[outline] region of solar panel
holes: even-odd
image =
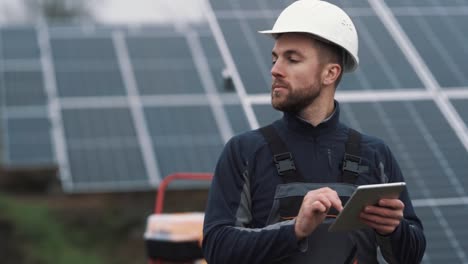
[[[190,171],[201,172],[214,170],[215,163],[224,143],[219,133],[216,128],[216,122],[210,109],[208,106],[188,106],[184,107],[158,107],[144,108],[149,126],[149,131],[152,138],[154,150],[160,162],[160,168],[164,176],[175,171]]]
[[[58,94],[61,97],[109,96],[126,94],[113,43],[111,38],[107,36],[91,37],[83,35],[79,38],[78,37],[66,38],[51,38],[50,44],[54,67]]]
[[[85,34],[80,34],[79,36],[69,37],[55,37],[52,35],[50,42],[52,56],[57,67],[61,67],[61,62],[69,63],[70,62],[78,62],[85,65],[100,63],[116,63],[117,59],[116,54],[111,37],[106,35],[102,36]]]
[[[462,175],[466,175],[464,167],[468,158],[468,154],[462,145],[457,143],[457,138],[435,104],[431,101],[416,101],[414,102],[352,103],[345,104],[343,107],[344,121],[352,126],[372,135],[378,135],[385,140],[395,154],[400,166],[405,173],[405,177],[411,190],[412,198],[416,199],[458,196],[467,196],[468,182]]]
[[[173,33],[173,36],[149,37],[142,36],[136,37],[126,37],[127,44],[130,56],[132,59],[165,61],[174,60],[186,60],[190,61],[191,55],[189,47],[184,35]]]
[[[147,95],[156,94],[175,94],[204,93],[199,76],[198,75],[195,67],[191,61],[185,62],[173,63],[166,63],[164,62],[152,64],[148,63],[138,63],[135,67],[135,77],[141,94]]]
[[[42,72],[39,70],[7,70],[5,71],[0,71],[1,80],[0,85],[3,92],[4,100],[4,104],[8,106],[23,106],[46,105],[46,95],[44,90]]]
[[[125,95],[126,93],[120,72],[117,67],[109,65],[109,67],[104,69],[95,69],[83,67],[79,69],[68,71],[62,69],[55,71],[59,97],[71,97],[102,96]]]
[[[21,26],[18,26],[10,28],[0,28],[1,50],[1,59],[7,60],[22,59],[38,59],[40,55],[39,50],[37,38],[36,31],[33,27]]]
[[[32,27],[24,26],[15,26],[6,28],[0,28],[0,103],[2,118],[1,126],[2,132],[2,162],[8,166],[34,166],[44,164],[51,165],[55,163],[55,157],[50,136],[51,126],[47,113],[46,102],[47,98],[44,88],[36,30]]]
[[[229,123],[232,124],[233,132],[236,134],[250,130],[249,124],[241,105],[237,104],[233,104],[235,105],[225,105],[226,112],[229,119]]]
[[[92,109],[67,109],[62,112],[63,125],[72,174],[72,183],[76,189],[95,189],[96,187],[117,189],[124,188],[128,184],[134,188],[141,187],[145,187],[148,183],[148,176],[146,172],[136,133],[129,109],[125,108],[94,108]]]
[[[453,101],[452,99],[452,103],[457,110],[459,114],[463,119],[465,123],[466,126],[468,126],[468,100],[466,99],[454,99]]]
[[[105,147],[95,147],[90,149],[84,148],[73,148],[69,154],[69,161],[71,165],[71,170],[76,177],[71,178],[75,191],[85,191],[108,189],[118,190],[137,189],[147,189],[148,181],[141,158],[141,152],[138,146],[130,146],[110,145]]]
[[[39,47],[45,57],[36,71],[31,71],[32,60],[5,60],[6,69],[19,69],[19,74],[11,70],[3,72],[2,93],[2,110],[9,119],[4,119],[5,127],[21,118],[30,122],[30,117],[38,115],[37,109],[44,106],[41,117],[58,127],[53,136],[51,126],[47,128],[42,141],[50,149],[36,148],[49,156],[48,162],[57,162],[61,169],[62,182],[66,191],[111,190],[153,188],[162,177],[176,171],[212,171],[225,140],[232,136],[230,125],[221,119],[227,115],[225,110],[216,103],[216,98],[229,104],[239,104],[232,90],[226,89],[222,73],[224,65],[210,31],[203,28],[195,29],[190,33],[150,27],[133,31],[123,27],[99,28],[94,31],[84,31],[79,28],[62,26],[58,27],[50,26],[48,35],[43,31],[37,31],[38,38],[49,39]],[[11,132],[7,129],[4,139],[11,144],[4,148],[6,162],[12,164],[21,158],[33,162],[33,158],[21,154],[24,149],[16,138],[8,137],[12,132],[18,137],[27,134],[28,127],[23,126]],[[211,76],[201,78],[201,66],[206,67]],[[59,107],[52,109],[50,102],[59,102]],[[203,57],[196,58],[195,51],[200,51]],[[49,62],[52,68],[41,68]],[[226,93],[225,97],[219,97],[217,93]],[[206,129],[194,135],[202,126]],[[59,153],[56,158],[50,153]],[[236,117],[243,114],[240,110]],[[56,109],[60,112],[51,114]]]
[[[127,37],[126,40],[135,74],[136,82],[141,94],[147,95],[156,94],[178,94],[203,93],[203,87],[190,53],[187,41],[183,35],[176,36],[148,37]]]
[[[428,245],[423,261],[423,263],[438,263],[442,262],[459,263],[463,263],[463,255],[467,252],[466,243],[466,234],[465,229],[461,227],[461,219],[466,216],[466,205],[460,205],[456,206],[426,207],[416,207],[418,215],[422,220],[424,224],[426,238]]]
[[[356,26],[359,30],[360,44],[360,53],[359,53],[361,64],[355,74],[344,75],[343,82],[339,89],[347,90],[372,89],[372,90],[389,89],[422,89],[423,85],[398,47],[376,15],[369,16],[358,16],[354,18]],[[366,79],[366,82],[362,82],[361,79]]]
[[[9,166],[34,166],[43,164],[51,165],[55,163],[50,134],[51,129],[49,120],[46,118],[37,118],[30,117],[26,118],[8,118],[3,120],[3,137],[6,143],[4,146],[4,155],[1,156]]]
[[[405,30],[413,33],[409,36],[417,48],[427,65],[433,73],[435,77],[442,87],[463,87],[468,85],[468,60],[466,60],[468,53],[468,49],[464,44],[468,39],[465,33],[468,32],[468,16],[457,16],[446,14],[443,10],[439,13],[431,14],[430,15],[418,14],[411,16],[398,16],[398,19]]]

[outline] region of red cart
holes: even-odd
[[[159,186],[155,202],[155,206],[154,213],[148,217],[146,229],[144,236],[148,256],[150,264],[159,264],[163,262],[188,263],[206,263],[203,259],[201,247],[203,221],[204,213],[200,212],[193,212],[170,214],[163,213],[164,197],[167,186],[173,181],[180,180],[211,181],[213,176],[208,173],[176,173],[166,176]]]

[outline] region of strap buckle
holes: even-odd
[[[296,169],[294,162],[292,158],[292,154],[290,152],[286,152],[280,154],[274,155],[273,159],[276,165],[277,170],[279,175],[284,175],[285,172],[293,170],[297,170]]]
[[[356,174],[358,174],[364,171],[361,169],[367,169],[367,166],[361,166],[361,157],[356,156],[349,154],[345,154],[343,163],[343,167],[342,170]]]

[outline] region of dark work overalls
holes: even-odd
[[[268,225],[295,218],[299,211],[303,198],[308,191],[324,187],[329,187],[337,192],[344,205],[356,188],[355,182],[359,174],[369,169],[361,164],[360,151],[361,134],[351,128],[346,146],[342,169],[341,181],[330,183],[314,183],[306,182],[295,166],[292,154],[277,133],[272,125],[259,129],[268,143],[273,155],[273,159],[276,165],[278,173],[283,178],[283,184],[279,184],[276,189],[273,205],[267,221]],[[332,208],[327,217],[307,239],[300,243],[308,243],[305,251],[285,258],[275,263],[287,263],[292,264],[301,263],[353,263],[357,261],[361,264],[366,263],[378,263],[376,257],[376,244],[374,231],[369,228],[348,232],[328,232],[328,228],[336,216],[337,210]]]

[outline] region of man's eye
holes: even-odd
[[[288,61],[292,63],[296,63],[300,61],[299,60],[292,58],[288,58]]]
[[[272,60],[272,64],[273,66],[276,62],[276,60]]]

